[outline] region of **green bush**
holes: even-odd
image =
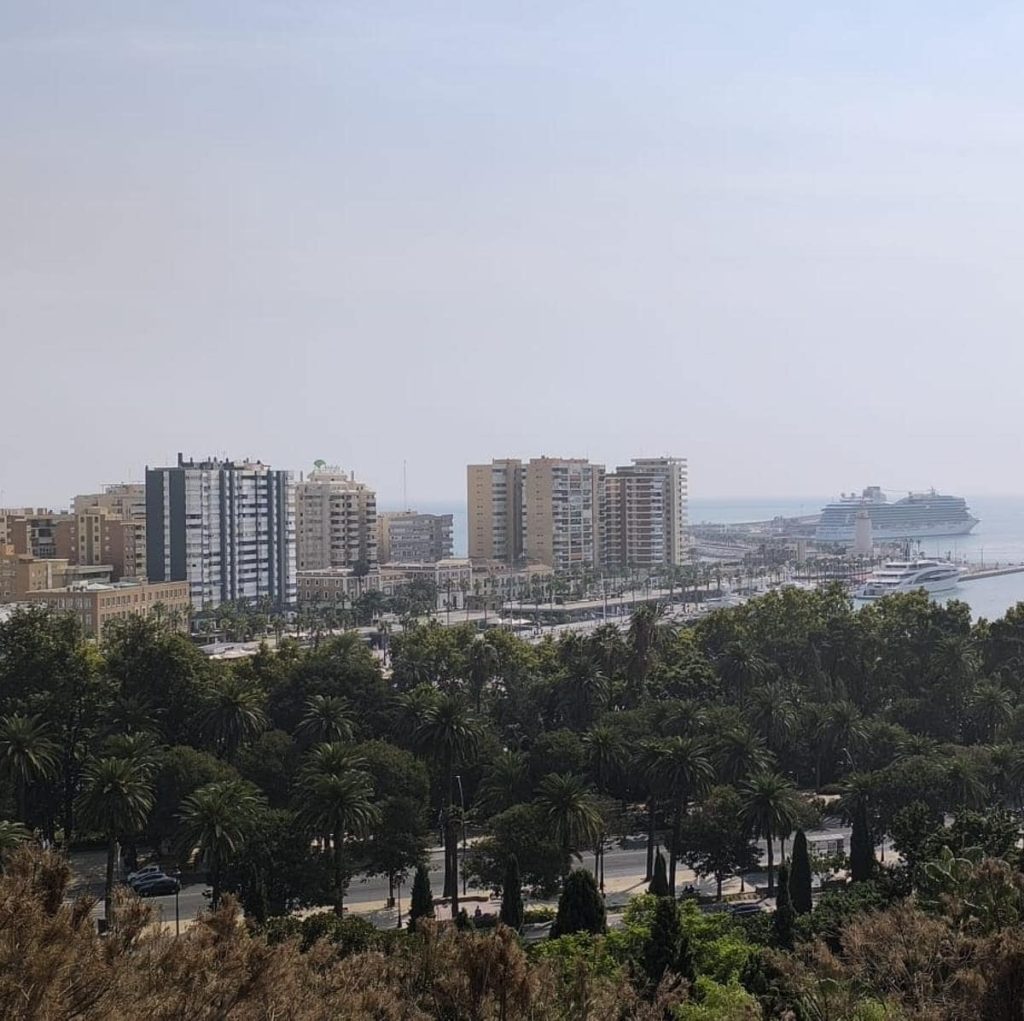
[[[524,911],[523,920],[524,924],[533,924],[549,922],[554,920],[556,913],[554,908],[546,907],[538,907],[536,908],[529,908]]]
[[[760,1021],[762,1014],[758,1001],[737,983],[723,984],[716,982],[705,976],[700,976],[696,981],[694,988],[694,999],[677,1007],[675,1015],[677,1021]]]

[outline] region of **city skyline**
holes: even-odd
[[[1024,10],[986,5],[751,6],[742,13],[704,4],[577,5],[252,5],[82,3],[10,4],[0,17],[6,150],[0,173],[5,421],[0,437],[0,503],[55,502],[105,481],[140,479],[145,464],[169,463],[177,449],[242,457],[253,451],[292,471],[321,456],[373,482],[387,506],[399,502],[405,460],[410,502],[449,500],[461,492],[463,465],[515,450],[608,461],[685,451],[695,496],[827,495],[866,485],[983,494],[1021,490],[1011,471],[1024,447],[1018,412],[1024,315],[1016,280],[1024,218],[1021,200]],[[54,459],[66,479],[53,488]]]
[[[124,484],[144,484],[146,464],[132,473],[123,470],[120,476],[97,479],[71,467],[57,479],[49,470],[39,488],[31,490],[24,483],[19,489],[7,475],[0,476],[0,508],[40,507],[56,511],[68,508],[76,494]],[[469,460],[460,466],[454,491],[447,493],[431,490],[435,495],[417,495],[406,481],[407,499],[403,501],[402,463],[396,480],[381,483],[369,459],[357,457],[346,460],[338,458],[329,459],[375,490],[378,508],[383,511],[415,510],[428,511],[466,509],[465,473]],[[847,476],[834,489],[777,490],[755,491],[739,488],[718,492],[700,486],[700,470],[694,470],[694,459],[683,452],[689,466],[690,502],[736,503],[740,505],[752,501],[797,503],[830,501],[847,492],[858,492],[879,480],[869,467],[863,477]],[[902,479],[883,479],[881,488],[888,493],[924,492],[930,489],[972,496],[1024,496],[1024,485],[1019,491],[1006,484],[972,490],[957,483],[949,469],[941,473],[942,478],[933,481],[923,477],[916,467],[911,474],[918,482],[911,484]],[[550,444],[543,455],[513,446],[499,449],[518,451],[507,456],[528,460],[533,456],[544,456],[589,459],[610,464],[641,458],[671,456],[671,452],[659,450],[641,454],[629,449],[622,455],[607,455],[604,446],[593,455],[571,451],[563,454]],[[314,460],[308,457],[299,464],[280,464],[264,456],[263,463],[270,467],[308,476],[315,469]],[[250,450],[260,449],[253,444],[245,444],[245,455],[219,449],[210,457],[245,461]],[[150,466],[173,462],[178,455],[175,451],[165,458],[152,460]],[[479,460],[487,460],[496,454],[487,451]],[[65,484],[62,479],[80,480]],[[408,478],[411,466],[406,465]],[[196,449],[208,450],[208,445]]]

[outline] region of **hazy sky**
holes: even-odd
[[[0,504],[54,503],[185,453],[260,457],[278,467],[305,468],[317,457],[354,469],[390,501],[398,497],[406,458],[411,501],[464,497],[464,464],[506,455],[585,455],[612,466],[638,454],[687,455],[694,496],[820,494],[876,483],[895,490],[932,485],[957,493],[1022,492],[1024,343],[1024,8],[1013,2],[522,2],[336,2],[0,0]]]

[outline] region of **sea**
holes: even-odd
[[[970,535],[923,541],[920,551],[926,555],[946,558],[988,568],[1024,563],[1024,496],[966,496],[968,506],[979,522]],[[689,504],[689,520],[693,523],[711,522],[732,523],[766,520],[779,516],[803,516],[817,513],[836,497],[826,496],[789,499],[747,498],[711,498],[691,497]],[[996,619],[1024,598],[1024,572],[961,583],[951,597],[969,603],[975,618]],[[418,509],[427,513],[453,513],[454,552],[456,556],[465,556],[468,547],[466,505],[437,502],[419,504]]]

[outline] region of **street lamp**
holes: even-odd
[[[465,897],[467,892],[467,882],[465,870],[465,862],[467,850],[467,835],[465,805],[463,785],[461,774],[456,774],[455,778],[458,783],[460,795],[460,810],[462,825],[462,848],[463,852],[462,871],[463,897]],[[456,884],[458,881],[458,876],[456,876]]]

